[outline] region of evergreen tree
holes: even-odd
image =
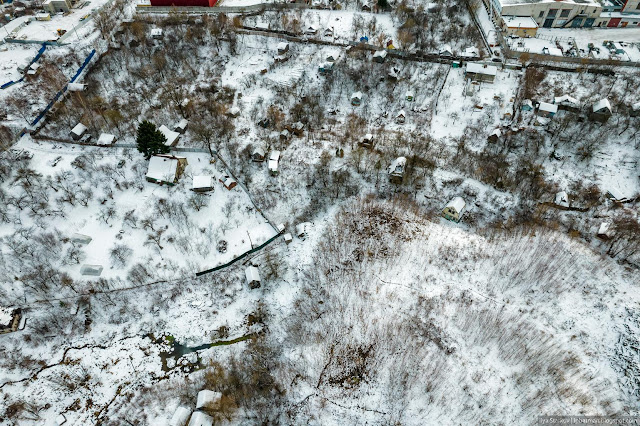
[[[137,130],[137,136],[136,140],[138,151],[144,154],[148,160],[152,155],[170,153],[170,148],[165,145],[166,141],[166,137],[159,131],[153,123],[145,120],[139,126]]]

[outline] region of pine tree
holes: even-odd
[[[166,137],[156,127],[153,123],[145,120],[139,126],[137,130],[137,137],[136,139],[138,151],[144,154],[148,160],[152,155],[170,153],[170,148],[164,144],[167,142]]]

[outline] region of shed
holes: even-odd
[[[475,47],[467,47],[463,53],[460,55],[466,58],[476,58],[479,56],[479,52],[477,48]]]
[[[150,158],[148,169],[146,176],[147,181],[160,184],[165,183],[172,185],[178,182],[187,164],[187,160],[185,157],[181,157],[169,155],[155,155]]]
[[[373,148],[375,141],[373,134],[369,133],[365,134],[361,141],[359,143],[360,146],[370,149]]]
[[[283,55],[287,53],[289,50],[289,43],[283,42],[282,42],[277,45],[277,51],[279,55]]]
[[[630,116],[635,117],[640,116],[640,102],[636,103],[631,106]]]
[[[556,194],[554,202],[557,206],[564,207],[568,208],[570,205],[568,194],[564,191],[561,191]]]
[[[311,35],[315,35],[317,32],[317,28],[313,25],[308,25],[304,30],[304,34]]]
[[[406,157],[399,157],[392,162],[388,169],[389,179],[391,183],[401,184],[403,180],[405,171],[406,163]]]
[[[85,90],[86,86],[86,84],[78,83],[68,83],[67,88],[68,91],[75,92],[80,92]]]
[[[201,175],[193,176],[192,191],[197,192],[206,192],[214,190],[214,178],[211,176]]]
[[[92,241],[92,237],[82,234],[79,233],[75,233],[71,235],[70,240],[75,243],[82,245],[86,245],[90,243]]]
[[[233,107],[229,110],[228,115],[235,118],[236,117],[240,115],[240,108],[236,106],[234,107]]]
[[[155,28],[151,29],[151,37],[154,39],[162,39],[163,35],[163,30],[159,28]]]
[[[266,157],[265,150],[260,147],[255,147],[251,155],[251,158],[253,162],[261,162],[265,161]]]
[[[554,104],[558,106],[558,109],[562,110],[566,110],[574,112],[580,112],[580,104],[578,100],[568,95],[562,95],[554,98]]]
[[[524,99],[522,102],[521,106],[521,110],[524,111],[533,111],[534,109],[532,101],[529,99]]]
[[[222,397],[222,393],[210,390],[201,390],[197,396],[197,400],[196,409],[210,408],[214,405],[217,404]],[[256,275],[257,273],[257,268],[253,268],[256,269]],[[259,281],[259,275],[258,277],[258,283]]]
[[[237,182],[231,177],[229,175],[223,174],[218,178],[219,182],[221,182],[225,188],[225,189],[230,190],[234,188],[237,184]]]
[[[606,197],[616,202],[623,203],[631,201],[633,201],[633,197],[628,194],[625,195],[621,190],[616,187],[609,187],[606,192]]]
[[[406,115],[404,110],[400,110],[396,116],[395,121],[396,119],[396,123],[400,124],[404,123],[406,119]]]
[[[351,104],[355,106],[357,106],[361,105],[362,99],[362,93],[360,92],[356,92],[351,95]]]
[[[203,412],[199,411],[195,411],[191,416],[188,426],[213,426],[213,418],[207,414]]]
[[[334,29],[332,27],[328,27],[324,30],[323,35],[326,37],[333,37],[334,35]]]
[[[293,240],[291,233],[285,233],[283,237],[286,244],[290,244]]]
[[[27,72],[28,75],[36,75],[38,72],[41,66],[39,63],[32,63],[29,67],[29,68]]]
[[[80,270],[81,275],[86,276],[100,276],[103,269],[103,265],[97,265],[83,264]]]
[[[299,122],[294,123],[289,130],[294,134],[297,136],[302,136],[304,133],[304,125],[302,122],[298,121]]]
[[[190,417],[191,411],[190,409],[184,406],[179,406],[174,413],[169,423],[169,426],[185,426]]]
[[[591,111],[590,116],[589,116],[592,120],[600,122],[606,122],[611,117],[612,113],[612,109],[610,103],[608,99],[604,98],[594,104]]]
[[[275,176],[279,174],[279,168],[278,170],[279,165],[280,151],[271,151],[270,157],[268,163],[268,169],[271,175]]]
[[[180,135],[179,133],[171,130],[166,126],[162,125],[157,129],[165,136],[166,140],[165,145],[172,147],[176,145],[177,145]]]
[[[279,137],[280,140],[285,141],[289,139],[290,137],[290,132],[286,129],[285,129],[280,132]]]
[[[608,240],[613,237],[615,233],[614,229],[613,231],[612,223],[608,222],[603,222],[599,227],[597,234],[597,237],[604,240]]]
[[[389,53],[385,50],[377,50],[373,55],[372,61],[379,63],[383,63],[385,60],[388,54]]]
[[[20,323],[21,314],[19,309],[15,309],[13,308],[0,306],[0,334],[2,334],[16,331]]]
[[[502,135],[502,134],[500,129],[495,129],[490,135],[489,134],[488,141],[494,143],[498,141]]]
[[[329,74],[333,72],[334,64],[334,62],[325,62],[320,64],[318,68],[318,72],[322,75],[327,74]]]
[[[497,74],[497,67],[489,65],[479,63],[469,62],[466,67],[465,73],[465,77],[474,81],[480,81],[484,82],[493,83]]]
[[[535,37],[537,33],[538,28],[538,24],[532,17],[528,16],[503,16],[503,29],[506,33],[510,35],[514,35],[520,37]]]
[[[398,79],[398,74],[400,73],[400,69],[396,67],[393,67],[387,74],[387,76],[390,80],[395,81],[399,80]]]
[[[452,199],[445,207],[442,212],[442,215],[445,219],[456,222],[459,222],[464,212],[466,204],[463,198],[458,196]]]
[[[556,105],[544,102],[540,102],[538,106],[538,108],[537,115],[543,117],[547,118],[551,118],[557,113],[558,109],[558,105]]]
[[[261,282],[258,268],[254,266],[250,266],[246,268],[245,273],[247,283],[251,289],[259,288],[261,284]]]
[[[303,222],[296,225],[296,235],[297,237],[302,239],[306,238],[307,235],[312,225],[308,222]]]
[[[105,133],[101,133],[96,144],[105,146],[108,145],[112,145],[116,140],[116,136],[112,134]]]
[[[439,49],[438,54],[439,56],[448,57],[452,57],[453,55],[453,51],[450,45],[446,44]]]
[[[71,130],[70,135],[72,139],[76,141],[81,139],[84,136],[88,129],[84,124],[80,123],[79,123]]]
[[[407,91],[405,95],[407,101],[411,102],[414,101],[414,96],[415,96],[413,91]]]
[[[339,51],[332,51],[328,53],[325,58],[327,62],[336,62],[338,59],[340,54]]]
[[[184,134],[188,126],[188,120],[184,119],[181,119],[174,127],[174,131],[179,133],[180,134]]]

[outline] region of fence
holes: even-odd
[[[46,49],[47,44],[42,42],[42,46],[39,50],[34,58],[25,68],[29,68],[32,64],[39,60],[39,59],[42,55]],[[10,81],[0,86],[0,89],[5,89],[24,80],[24,76],[19,79],[20,80],[14,81]]]
[[[142,6],[138,5],[135,10],[139,13],[153,13],[164,14],[175,13],[186,14],[239,13],[261,12],[271,10],[300,9],[322,9],[302,3],[263,3],[244,6],[226,6],[204,7],[184,7],[178,8],[167,6]]]

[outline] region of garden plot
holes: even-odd
[[[38,175],[29,187],[38,186],[43,205],[38,212],[16,211],[22,222],[22,230],[32,226],[55,235],[56,242],[52,242],[63,258],[59,267],[76,281],[96,277],[82,275],[83,265],[92,265],[102,270],[101,277],[124,277],[131,266],[141,262],[168,278],[187,275],[222,264],[255,247],[275,235],[275,231],[255,209],[246,195],[239,186],[228,192],[217,180],[215,192],[199,195],[190,191],[193,175],[221,176],[223,170],[209,163],[209,155],[190,153],[185,155],[189,164],[178,184],[173,187],[161,186],[147,182],[144,177],[147,165],[140,153],[117,149],[81,149],[72,145],[55,146],[49,143],[36,143],[25,137],[16,147],[35,154],[28,167]],[[11,197],[24,197],[25,186],[5,181],[4,189]],[[3,236],[11,236],[15,230],[10,227],[3,227]],[[4,254],[11,260],[13,253],[4,246]],[[83,236],[78,242],[76,234]]]
[[[0,47],[0,85],[7,83],[10,81],[16,81],[22,77],[22,73],[17,68],[28,63],[35,57],[40,47],[39,45],[5,44]]]

